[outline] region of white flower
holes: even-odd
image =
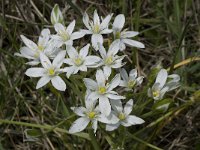
[[[67,49],[67,52],[69,56],[69,58],[65,59],[64,62],[65,63],[71,66],[64,69],[66,73],[67,71],[67,77],[70,78],[68,77],[72,74],[76,74],[79,70],[87,72],[87,68],[92,68],[96,66],[100,60],[100,58],[99,57],[90,55],[91,56],[87,56],[88,54],[90,44],[88,44],[82,48],[78,54],[77,50],[73,47],[69,47],[71,48]]]
[[[102,20],[100,23],[100,19],[99,17],[96,10],[95,9],[93,17],[93,21],[90,21],[89,18],[88,14],[85,11],[83,18],[83,22],[88,30],[80,30],[83,32],[87,34],[92,34],[91,40],[93,48],[96,50],[98,50],[99,49],[98,44],[98,43],[103,44],[103,38],[102,34],[108,34],[112,32],[112,29],[108,29],[108,26],[110,21],[113,14],[110,14],[105,17],[105,19],[101,19]]]
[[[57,44],[60,46],[62,46],[64,43],[66,46],[71,45],[69,46],[73,45],[73,40],[81,38],[85,35],[85,33],[77,31],[78,32],[73,32],[75,25],[75,20],[73,20],[68,26],[67,28],[60,23],[55,24],[54,27],[57,33],[56,35],[52,35],[52,39],[56,40]]]
[[[37,65],[41,62],[40,61],[39,57],[41,52],[45,53],[48,57],[55,57],[55,55],[61,50],[57,49],[57,45],[51,40],[50,39],[50,30],[48,29],[43,29],[40,36],[37,44],[25,37],[26,36],[21,35],[21,38],[23,42],[24,42],[26,46],[21,48],[20,51],[20,53],[15,53],[15,55],[26,58],[30,60],[32,60],[26,64],[33,65]]]
[[[99,45],[99,51],[102,58],[102,60],[100,64],[101,65],[103,66],[104,74],[105,72],[107,79],[110,75],[111,73],[111,68],[120,68],[126,63],[122,63],[123,58],[124,60],[125,55],[121,56],[115,55],[117,54],[119,50],[119,46],[116,45],[112,43],[109,48],[107,53],[105,49],[103,46],[104,45]]]
[[[123,80],[121,81],[120,86],[125,87],[127,88],[125,90],[129,91],[130,90],[131,90],[136,86],[140,85],[143,81],[144,76],[143,78],[143,76],[137,77],[137,71],[136,69],[132,69],[129,74],[129,77],[125,69],[124,68],[120,70],[120,74],[121,74]]]
[[[56,23],[63,23],[64,22],[62,12],[61,12],[59,7],[58,4],[55,4],[53,10],[52,8],[51,17],[51,22],[54,26]]]
[[[154,84],[151,89],[150,87],[148,90],[148,96],[153,98],[154,100],[158,100],[162,99],[165,93],[174,89],[178,87],[179,85],[180,76],[176,74],[173,74],[168,76],[167,70],[163,69],[161,69],[158,74],[156,78],[156,80]],[[168,80],[170,81],[167,81]]]
[[[50,80],[52,84],[57,90],[64,91],[65,91],[66,87],[66,85],[65,83],[59,75],[62,72],[60,68],[62,66],[64,58],[65,58],[66,52],[67,51],[62,51],[58,53],[58,54],[55,58],[52,63],[50,61],[48,57],[42,53],[40,53],[40,60],[43,67],[43,68],[36,67],[34,68],[29,68],[26,72],[25,74],[28,76],[33,77],[41,77],[37,84],[36,89],[40,88],[45,85],[46,85]]]
[[[97,125],[98,121],[105,123],[109,123],[111,122],[115,123],[117,122],[117,118],[113,115],[108,117],[105,117],[99,110],[99,106],[96,106],[95,108],[96,102],[97,101],[93,101],[89,99],[88,100],[88,95],[86,95],[85,102],[86,107],[72,107],[72,109],[76,115],[80,116],[72,125],[69,130],[69,133],[74,133],[83,131],[88,125],[91,121],[92,125],[93,130],[94,128],[94,133],[95,133],[97,129]]]
[[[116,129],[121,125],[125,126],[126,127],[132,126],[133,125],[140,124],[144,123],[144,120],[136,116],[132,115],[130,115],[130,114],[132,110],[133,105],[133,101],[131,98],[126,104],[123,109],[122,104],[120,100],[118,101],[111,101],[112,103],[112,107],[114,110],[112,113],[116,115],[118,118],[118,122],[115,124],[108,124],[106,125],[106,129],[107,131],[111,131]]]
[[[87,88],[87,90],[90,90],[91,92],[89,95],[89,99],[94,100],[95,100],[99,99],[99,103],[100,111],[108,117],[111,111],[111,106],[109,100],[110,99],[117,100],[121,99],[125,99],[125,97],[118,95],[118,93],[112,90],[115,88],[120,84],[121,78],[120,80],[120,75],[118,74],[114,77],[110,83],[106,81],[106,78],[104,72],[101,70],[97,70],[96,75],[96,81],[93,80],[89,78],[84,78],[84,82]]]
[[[119,15],[115,17],[115,19],[113,23],[113,31],[115,39],[114,43],[118,45],[119,46],[121,51],[125,49],[126,47],[126,45],[133,47],[141,48],[145,48],[144,44],[143,44],[140,42],[130,39],[131,38],[139,34],[138,32],[124,30],[122,31],[123,26],[124,28],[125,18],[123,14],[119,14]]]

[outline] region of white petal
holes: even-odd
[[[52,65],[53,63],[53,66],[57,67],[55,68],[60,68],[60,67],[63,63],[66,53],[65,49],[64,51],[59,52],[58,54],[54,59]]]
[[[131,99],[125,104],[124,108],[124,112],[127,116],[128,115],[131,113],[133,105],[133,100]]]
[[[127,82],[128,82],[129,78],[127,73],[125,69],[123,67],[120,71],[120,74],[123,80]]]
[[[44,53],[40,53],[40,59],[41,63],[44,68],[49,68],[51,65],[51,63],[49,59]]]
[[[131,31],[125,31],[127,32],[122,32],[121,35],[122,38],[130,38],[135,36],[139,34],[139,32]]]
[[[67,48],[67,52],[70,58],[76,58],[78,56],[78,52],[77,51],[74,47],[70,46]]]
[[[144,77],[142,76],[141,76],[136,79],[137,85],[140,85],[143,81]]]
[[[99,63],[101,59],[97,56],[87,56],[85,59],[85,65],[89,66],[96,65],[97,65],[98,61]]]
[[[38,89],[47,84],[50,80],[51,79],[47,76],[42,76],[44,77],[41,77],[37,84],[36,89]]]
[[[112,107],[115,112],[120,112],[118,113],[122,112],[123,109],[121,100],[110,100],[110,103]]]
[[[97,92],[91,92],[88,97],[88,99],[92,100],[93,101],[97,100],[100,96]]]
[[[66,58],[68,59],[64,59],[63,63],[65,63],[69,65],[74,65],[74,63],[72,59]]]
[[[31,49],[36,50],[37,49],[37,45],[32,41],[27,38],[23,35],[20,35],[20,36],[22,40],[25,44],[25,45]]]
[[[84,35],[87,34],[92,34],[94,33],[90,30],[80,29],[80,33],[81,31]]]
[[[85,72],[87,72],[87,66],[83,65],[81,65],[80,67],[79,65],[79,70]],[[77,70],[77,72],[78,72],[78,71]]]
[[[103,69],[103,70],[107,81],[109,77],[111,75],[111,71],[112,71],[110,66],[104,66]]]
[[[89,119],[85,117],[80,117],[82,118],[78,118],[72,125],[69,130],[69,133],[74,133],[83,131],[87,126],[90,121]]]
[[[56,23],[54,26],[54,28],[58,34],[59,33],[66,32],[66,28],[60,23]]]
[[[70,36],[73,31],[75,26],[75,20],[73,20],[68,26],[66,30],[67,31]]]
[[[132,69],[129,74],[129,76],[131,80],[135,80],[137,76],[137,69]]]
[[[126,49],[126,47],[123,41],[121,39],[120,44],[120,51],[122,51]]]
[[[64,91],[66,90],[66,85],[62,78],[58,76],[56,76],[51,79],[52,84],[57,90]]]
[[[110,83],[109,88],[108,86],[108,91],[110,91],[118,86],[119,86],[121,79],[120,78],[120,74],[119,74],[115,75],[115,76]]]
[[[93,80],[89,78],[84,78],[83,80],[86,87],[91,90],[95,90],[97,87],[97,83]]]
[[[101,30],[107,28],[108,26],[110,21],[113,14],[110,14],[106,16],[102,21],[101,26]]]
[[[119,118],[111,111],[110,115],[108,116],[106,116],[103,114],[98,115],[98,121],[103,122],[101,123],[112,124],[117,124],[115,123],[119,122]]]
[[[113,29],[121,30],[123,28],[125,21],[125,16],[122,14],[120,14],[116,16],[113,24]]]
[[[126,116],[128,117],[126,118],[129,124],[130,122],[132,125],[141,124],[145,122],[144,120],[138,117],[133,115],[128,115],[130,116]]]
[[[97,15],[97,10],[94,11],[93,20],[94,24],[98,24],[99,25],[100,24],[100,20],[98,14]]]
[[[85,116],[85,112],[87,111],[85,107],[73,107],[75,108],[72,107],[73,112],[79,116]]]
[[[161,69],[158,74],[156,78],[155,84],[156,83],[158,83],[160,88],[160,89],[165,85],[167,78],[168,75],[167,70],[163,69]]]
[[[96,76],[96,80],[98,84],[98,85],[102,86],[106,84],[105,83],[106,81],[105,76],[102,70],[100,68],[98,71],[97,69]]]
[[[169,87],[164,87],[160,92],[159,99],[163,99],[164,95],[169,89]]]
[[[71,39],[66,41],[63,43],[67,46],[66,47],[74,45],[73,44],[73,40],[72,41]]]
[[[111,29],[105,29],[101,31],[100,34],[108,34],[113,32],[113,30]]]
[[[103,38],[101,34],[93,34],[91,38],[93,38],[91,40],[93,48],[96,50],[100,49],[99,48],[99,43],[102,44],[103,44]]]
[[[28,65],[34,66],[39,64],[40,62],[37,60],[32,61],[25,63]]]
[[[107,97],[103,96],[105,97],[100,97],[99,100],[99,106],[101,113],[102,113],[106,116],[109,116],[111,111],[111,106]]]
[[[27,76],[32,77],[40,77],[44,75],[46,70],[43,68],[29,68],[25,73]]]
[[[113,44],[112,42],[110,46],[107,54],[108,56],[115,55],[118,53],[119,49],[119,47],[117,43],[116,45],[114,40]]]
[[[88,55],[88,51],[90,46],[90,44],[88,44],[82,48],[81,49],[79,55],[84,58]]]
[[[125,99],[125,97],[123,96],[112,94],[108,93],[110,94],[106,94],[107,97],[111,99],[116,100]]]
[[[87,13],[85,12],[83,16],[83,22],[86,27],[90,30],[91,30],[91,28],[89,24],[89,17]]]
[[[94,129],[94,133],[96,133],[97,127],[97,123],[98,123],[96,119],[94,120],[92,120],[92,128]]]
[[[66,72],[68,73],[66,74],[68,79],[71,75],[72,74],[74,74],[76,67],[74,66],[70,66],[72,67],[66,67],[63,69],[65,73]]]
[[[73,34],[72,32],[71,39],[73,40],[82,38],[85,34],[84,32],[74,32]]]
[[[118,128],[120,124],[121,123],[116,123],[118,124],[107,124],[106,127],[106,131],[112,131]]]
[[[134,40],[128,39],[123,39],[123,42],[129,46],[140,48],[145,48],[144,44],[140,42]]]
[[[99,51],[102,58],[105,58],[107,54],[106,55],[106,51],[103,45],[99,43]]]
[[[21,53],[23,57],[30,59],[33,59],[35,54],[36,54],[36,51],[31,49],[27,47],[24,47],[20,48],[20,53]]]

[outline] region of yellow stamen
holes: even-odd
[[[63,41],[68,41],[70,39],[70,35],[66,32],[64,31],[62,31],[58,34],[62,37]]]
[[[74,63],[78,66],[80,66],[83,62],[83,60],[82,59],[78,57],[79,58],[74,59]]]
[[[115,35],[116,40],[117,39],[120,39],[121,35],[119,31],[117,31]]]
[[[92,111],[93,112],[89,112],[88,115],[88,117],[91,119],[95,118],[96,114],[96,113]]]
[[[41,51],[45,50],[44,49],[44,46],[42,45],[38,45],[38,49]]]
[[[93,27],[93,32],[95,33],[99,33],[100,29],[100,26],[97,24],[96,23]]]
[[[134,87],[136,83],[136,81],[134,80],[130,80],[128,83],[128,88],[130,88],[130,89]]]
[[[106,92],[106,88],[104,87],[99,87],[99,91],[98,89],[99,94],[104,94]]]
[[[124,120],[126,118],[124,114],[125,113],[120,113],[118,116],[118,117],[120,120]]]
[[[54,68],[50,68],[48,71],[49,75],[51,75],[51,76],[55,74],[55,72]]]
[[[152,92],[153,96],[154,97],[158,97],[160,95],[160,91],[156,90],[158,91],[154,91]]]
[[[110,57],[106,58],[105,63],[105,64],[109,65],[113,63],[113,59],[111,55]]]

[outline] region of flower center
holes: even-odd
[[[160,95],[160,91],[156,90],[158,91],[154,91],[152,92],[153,96],[154,97],[158,97]]]
[[[136,83],[136,81],[134,80],[130,80],[128,83],[128,88],[130,88],[130,89],[134,87]]]
[[[83,64],[83,60],[82,59],[78,57],[79,58],[74,59],[74,63],[78,66],[82,65]]]
[[[119,31],[117,31],[115,35],[116,40],[117,39],[120,39],[121,35]]]
[[[113,63],[113,58],[114,57],[110,56],[106,58],[105,63],[105,64],[109,65]]]
[[[44,46],[42,45],[38,45],[38,49],[41,51],[45,50],[44,49]]]
[[[48,71],[49,75],[51,76],[55,75],[55,69],[53,68],[49,68]]]
[[[38,58],[40,53],[37,51],[36,53],[35,51],[34,57],[37,58]]]
[[[99,91],[98,89],[99,94],[104,94],[106,91],[106,87],[99,87]]]
[[[90,112],[87,114],[89,118],[90,119],[94,119],[96,115],[96,113],[92,111],[93,112]]]
[[[95,33],[99,33],[100,29],[100,26],[98,24],[94,24],[93,29],[94,34]]]
[[[124,114],[125,113],[120,113],[118,116],[118,117],[120,120],[124,120],[126,118]]]
[[[59,34],[63,40],[64,41],[68,41],[70,39],[70,35],[66,32],[65,31],[61,31]]]

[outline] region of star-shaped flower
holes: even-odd
[[[83,22],[85,25],[87,29],[87,30],[82,29],[81,31],[87,34],[92,34],[91,40],[93,48],[96,50],[100,49],[99,48],[98,45],[98,43],[103,44],[103,38],[102,34],[108,34],[112,32],[112,29],[108,29],[108,26],[110,21],[113,14],[111,14],[107,15],[104,19],[103,18],[101,22],[100,19],[98,15],[96,10],[95,9],[93,17],[93,21],[90,21],[89,18],[88,14],[85,11],[83,18]]]
[[[126,47],[126,45],[133,47],[141,48],[145,48],[144,44],[143,44],[140,42],[130,39],[131,38],[139,34],[139,32],[131,31],[127,31],[126,29],[122,31],[123,26],[124,28],[125,18],[123,14],[119,14],[119,15],[115,17],[115,19],[113,23],[113,32],[115,39],[114,43],[118,45],[119,46],[121,51],[123,51]]]
[[[156,80],[154,84],[151,89],[150,87],[148,90],[148,96],[153,98],[155,100],[159,100],[163,99],[165,93],[174,89],[175,89],[180,86],[179,81],[180,80],[180,76],[176,74],[173,74],[168,76],[167,70],[165,69],[161,69],[158,74],[156,78]]]
[[[84,78],[84,82],[87,88],[87,90],[90,90],[91,92],[89,96],[89,97],[91,100],[95,100],[99,99],[99,105],[101,113],[106,114],[104,115],[109,116],[111,111],[111,106],[109,100],[110,99],[117,100],[121,99],[125,99],[125,97],[118,95],[118,93],[112,90],[115,88],[118,86],[119,86],[121,80],[120,78],[120,74],[118,74],[112,79],[110,83],[108,82],[103,71],[99,69],[96,73],[96,81],[93,80],[89,78]]]
[[[73,44],[73,40],[75,40],[81,38],[86,34],[84,33],[79,31],[75,32],[73,32],[75,25],[75,20],[73,20],[68,26],[67,28],[63,25],[60,23],[56,23],[54,26],[55,29],[57,33],[56,35],[52,35],[52,39],[54,39],[60,47],[61,46],[64,44],[67,46],[70,46],[68,45],[72,46]]]
[[[40,36],[37,44],[25,37],[26,36],[21,35],[21,38],[23,42],[24,42],[26,46],[25,46],[20,49],[20,53],[15,53],[15,55],[26,58],[32,61],[29,62],[25,64],[33,65],[37,65],[41,62],[40,61],[39,57],[41,52],[42,52],[46,55],[51,58],[54,58],[60,50],[60,49],[56,48],[58,47],[50,38],[50,30],[48,29],[43,29]]]
[[[90,44],[88,44],[82,48],[78,54],[77,50],[73,47],[69,47],[67,50],[67,52],[69,56],[69,58],[65,59],[64,62],[65,63],[69,65],[70,65],[70,67],[66,67],[65,69],[65,73],[66,71],[68,79],[71,74],[76,74],[79,70],[87,72],[87,68],[91,68],[95,67],[99,63],[100,59],[99,57],[91,55],[87,56],[88,54]]]
[[[48,83],[50,80],[52,84],[56,89],[61,91],[65,91],[66,87],[66,85],[65,83],[59,75],[59,74],[63,72],[60,68],[62,66],[66,53],[66,51],[62,51],[58,53],[58,54],[54,59],[52,63],[46,55],[42,53],[40,53],[40,60],[43,67],[43,68],[39,67],[29,68],[25,73],[27,76],[32,77],[41,77],[37,84],[36,89],[38,89],[42,87]]]
[[[112,101],[112,108],[115,110],[111,112],[113,113],[113,114],[118,117],[118,122],[115,124],[107,124],[106,126],[106,130],[108,131],[112,131],[116,129],[121,125],[125,126],[126,127],[132,126],[133,125],[140,124],[144,123],[144,120],[134,115],[130,115],[130,114],[132,110],[133,105],[133,101],[131,98],[126,104],[123,109],[122,104],[120,100],[116,101]]]
[[[117,54],[119,50],[119,46],[113,43],[112,43],[109,48],[107,52],[106,51],[104,47],[102,46],[104,45],[99,45],[99,51],[102,58],[102,59],[100,63],[103,67],[104,72],[107,78],[110,76],[112,70],[110,69],[114,68],[117,69],[115,68],[120,68],[126,63],[122,63],[123,58],[124,60],[125,55],[119,56]]]
[[[140,85],[142,82],[144,77],[143,76],[137,77],[137,71],[136,69],[132,69],[129,74],[129,76],[127,73],[125,69],[123,67],[120,71],[120,75],[121,75],[123,80],[121,81],[120,86],[125,87],[127,91],[131,90],[136,86]]]

